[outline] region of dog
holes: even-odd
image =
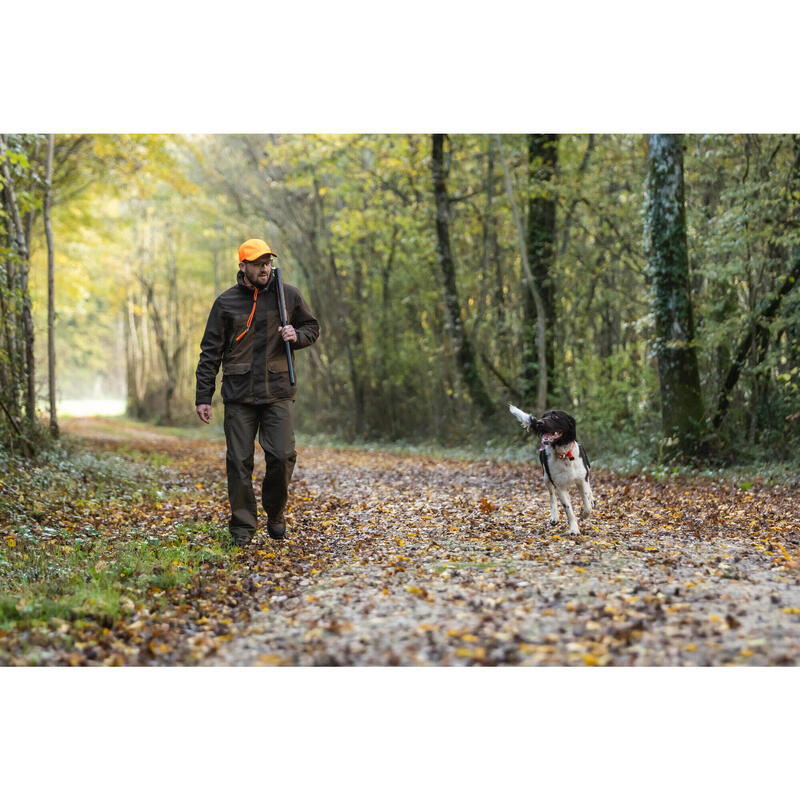
[[[582,499],[581,517],[589,518],[595,503],[589,480],[590,463],[583,447],[576,439],[576,420],[566,412],[555,410],[547,411],[540,420],[510,404],[509,410],[527,430],[542,438],[539,454],[544,480],[549,492],[550,502],[550,525],[557,525],[559,518],[558,499],[566,512],[570,534],[579,534],[580,530],[569,498],[569,487],[574,484],[578,486]]]

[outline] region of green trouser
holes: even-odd
[[[293,427],[294,399],[263,404],[254,404],[230,402],[225,404],[224,425],[227,447],[226,463],[229,501],[231,510],[230,531],[235,542],[242,543],[249,541],[255,533],[257,525],[257,507],[252,480],[254,465],[254,451],[256,434],[265,454],[266,470],[262,486],[262,504],[269,520],[277,521],[282,519],[288,496],[288,488],[296,460],[295,442]]]

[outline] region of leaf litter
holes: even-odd
[[[563,512],[559,526],[548,525],[548,502],[538,463],[516,464],[319,447],[300,447],[287,516],[289,535],[282,544],[267,539],[264,518],[253,545],[242,550],[224,547],[227,516],[223,443],[126,430],[122,423],[75,423],[73,429],[91,448],[146,460],[161,482],[158,491],[133,503],[112,499],[78,508],[54,497],[40,498],[45,522],[57,501],[61,526],[57,535],[42,541],[44,525],[32,519],[28,527],[36,541],[27,548],[62,548],[68,531],[94,530],[95,574],[118,567],[120,554],[109,542],[149,551],[162,559],[118,600],[114,616],[86,612],[0,627],[0,664],[403,665],[796,665],[800,654],[800,514],[796,487],[682,476],[666,481],[593,470],[593,489],[599,505],[578,536],[569,536]],[[2,520],[6,542],[0,558],[17,558],[19,536]],[[4,597],[16,600],[12,586]]]

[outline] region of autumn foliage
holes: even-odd
[[[72,420],[67,449],[28,468],[14,461],[2,478],[0,558],[0,664],[528,665],[797,664],[800,615],[800,517],[797,485],[726,476],[706,478],[623,476],[599,469],[592,480],[599,507],[576,539],[547,524],[547,502],[537,463],[457,459],[353,449],[301,447],[290,503],[288,543],[274,544],[261,531],[250,549],[231,548],[227,539],[223,441],[173,436],[139,424]]]

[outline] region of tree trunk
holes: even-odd
[[[747,332],[740,342],[719,394],[717,404],[717,410],[712,421],[713,428],[718,429],[722,423],[729,407],[731,394],[738,381],[743,365],[758,334],[763,331],[775,316],[785,295],[789,293],[800,280],[800,256],[798,256],[792,270],[786,278],[774,297],[759,308],[753,316],[753,320]]]
[[[54,141],[54,134],[48,134],[46,178],[44,202],[44,223],[48,252],[48,372],[50,419],[50,431],[53,438],[58,438],[59,432],[56,409],[56,367],[54,330],[55,312],[54,289],[54,250],[51,215]]]
[[[26,391],[25,395],[26,417],[30,424],[35,424],[35,380],[34,335],[30,296],[28,287],[29,267],[29,253],[25,233],[14,190],[14,183],[6,157],[6,140],[4,135],[0,134],[0,159],[3,177],[6,183],[5,192],[11,214],[10,218],[11,226],[14,232],[14,240],[19,259],[19,287],[22,299],[22,321],[25,349],[26,377]]]
[[[544,320],[545,365],[548,391],[552,394],[554,383],[554,346],[555,290],[553,276],[553,268],[555,252],[556,218],[556,202],[552,187],[556,170],[558,134],[528,134],[528,217],[526,246],[531,271],[540,294]],[[523,381],[528,388],[536,385],[542,362],[537,359],[536,304],[529,287],[524,293],[525,337],[523,344]]]
[[[437,253],[444,285],[446,310],[449,334],[452,342],[460,372],[472,402],[485,418],[494,414],[494,407],[486,391],[480,375],[471,341],[464,330],[456,284],[455,265],[450,246],[449,222],[450,218],[450,203],[446,184],[447,170],[444,157],[444,134],[432,134],[432,166],[436,211]]]
[[[655,327],[653,350],[658,360],[663,431],[669,455],[688,456],[696,454],[701,450],[701,436],[704,430],[704,417],[694,333],[693,312],[690,289],[684,194],[682,135],[651,135],[649,141],[649,170],[647,232],[650,253],[648,269],[652,282],[652,298],[651,305]]]
[[[173,423],[172,408],[172,402],[177,384],[181,352],[184,344],[177,340],[175,347],[171,349],[168,339],[169,333],[165,325],[155,297],[155,288],[153,283],[146,280],[143,276],[139,275],[139,280],[144,288],[156,338],[156,342],[163,366],[164,372],[165,412],[161,422],[165,424]],[[170,295],[174,288],[171,282]],[[170,298],[166,301],[170,306]]]
[[[397,348],[395,326],[391,314],[390,282],[397,246],[399,228],[396,223],[393,227],[389,253],[381,269],[381,308],[380,351],[381,355],[379,365],[381,393],[385,404],[386,416],[386,425],[390,439],[394,439],[396,435],[396,406],[395,397],[396,389],[391,372],[391,357]]]
[[[738,381],[746,359],[755,341],[765,332],[780,308],[782,300],[800,281],[800,248],[796,244],[792,250],[792,255],[785,255],[794,261],[790,271],[776,293],[771,299],[763,301],[757,309],[747,330],[740,341],[718,396],[717,408],[712,421],[713,428],[718,429],[724,420],[729,407],[731,395]],[[789,218],[795,220],[795,226],[800,222],[800,205],[796,202],[797,192],[800,187],[800,137],[794,135],[794,160],[786,189],[787,202],[795,203],[794,210],[789,206]]]
[[[14,332],[16,316],[16,306],[14,302],[14,275],[13,264],[10,258],[6,257],[2,262],[3,274],[3,284],[0,288],[0,314],[4,336],[4,347],[6,358],[0,362],[0,370],[2,370],[2,393],[11,407],[10,415],[17,417],[19,413],[19,391],[20,383],[16,356],[17,346]],[[2,244],[6,249],[9,254],[13,246],[8,219],[0,218],[0,225],[3,231]],[[4,190],[0,186],[0,200],[5,208],[7,202]]]
[[[506,191],[518,233],[523,274],[534,301],[536,312],[536,348],[537,360],[539,364],[546,364],[545,323],[545,312],[542,298],[528,261],[528,254],[522,222],[514,196],[509,172],[505,160],[499,135],[495,135],[496,143],[504,174]],[[540,414],[546,409],[547,399],[547,369],[538,370],[536,400],[536,408]],[[528,395],[528,387],[523,386],[523,395]]]
[[[219,265],[219,261],[221,233],[221,223],[218,221],[215,228],[216,232],[216,237],[214,251],[213,273],[214,283],[214,300],[218,297],[221,292],[221,286]]]

